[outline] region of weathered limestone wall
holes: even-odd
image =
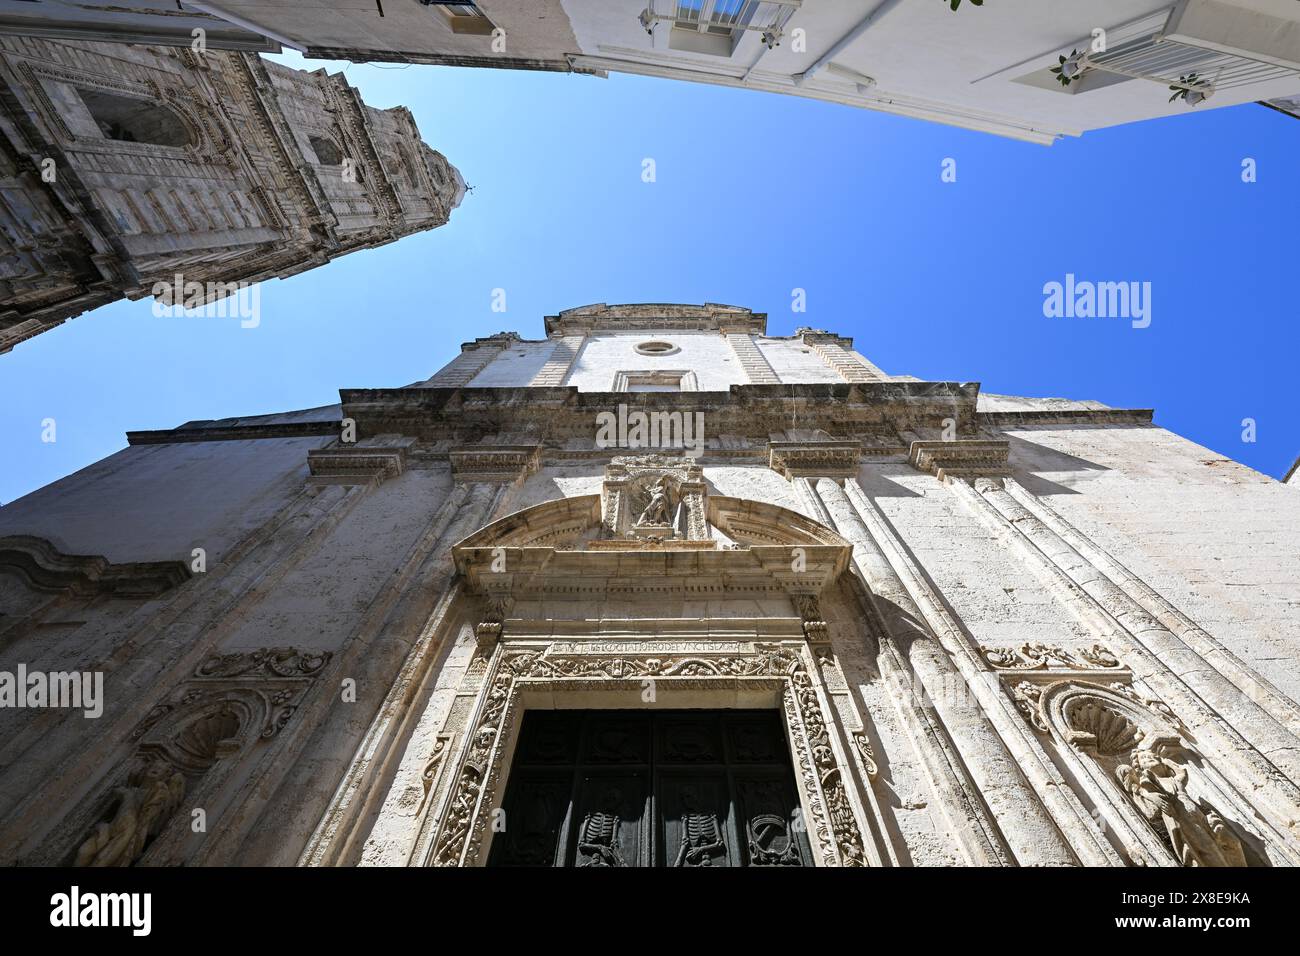
[[[961,505],[960,501],[935,478],[902,464],[866,465],[860,472],[859,483],[904,540],[977,645],[1010,646],[1034,641],[1061,646],[1091,644],[1096,640],[998,539]]]
[[[300,490],[307,474],[307,450],[320,447],[329,439],[312,437],[232,441],[193,442],[132,446],[0,508],[0,535],[21,534],[45,537],[67,554],[100,554],[112,561],[190,560],[192,548],[204,547],[209,563],[219,562],[233,544],[277,512]]]
[[[1012,431],[1012,461],[1026,488],[1043,498],[1053,509],[1293,699],[1300,697],[1300,501],[1293,489],[1163,429],[1151,427],[1109,428],[1058,427]]]

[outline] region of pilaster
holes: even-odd
[[[529,384],[534,387],[546,386],[555,387],[562,386],[585,341],[585,334],[570,334],[558,338],[548,359]]]
[[[502,332],[492,336],[480,338],[462,345],[462,352],[450,363],[429,379],[421,384],[426,387],[461,387],[466,385],[484,368],[505,349],[519,341],[519,336],[513,332]]]
[[[1232,719],[1255,706],[1204,662],[1007,490],[1004,477],[967,478],[944,482],[963,503],[1021,557],[1027,565],[1100,640],[1116,651],[1139,679],[1172,708],[1209,754],[1214,754],[1217,769],[1244,794],[1248,794],[1279,832],[1288,833],[1292,842],[1300,826],[1300,791],[1270,759],[1250,744],[1222,715],[1226,712]],[[1268,738],[1277,747],[1271,752],[1288,764],[1293,760],[1295,742],[1275,733]],[[1221,713],[1194,688],[1193,680],[1224,708]]]
[[[780,379],[755,343],[751,334],[744,331],[726,331],[725,337],[741,366],[750,384],[780,384]]]
[[[377,813],[403,753],[410,730],[419,719],[436,672],[434,667],[459,619],[452,606],[459,605],[454,566],[448,558],[452,545],[490,522],[508,487],[537,468],[537,446],[479,446],[454,448],[450,455],[455,486],[390,586],[380,613],[371,616],[344,651],[357,669],[370,672],[373,685],[389,689],[364,729],[342,708],[334,708],[323,716],[336,727],[322,726],[318,740],[362,737],[352,761],[336,770],[341,781],[298,860],[299,866],[340,865],[355,862],[373,817]],[[508,605],[487,600],[477,616],[478,657],[490,658]],[[309,815],[321,812],[318,806],[294,809],[301,822],[310,825]],[[303,778],[320,772],[317,763],[294,771]],[[295,788],[288,782],[280,788],[288,800]],[[450,742],[444,739],[434,745],[446,749]]]

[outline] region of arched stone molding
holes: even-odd
[[[1094,805],[1099,822],[1116,834],[1134,864],[1208,867],[1294,863],[1296,859],[1284,836],[1272,830],[1203,758],[1174,713],[1164,703],[1146,698],[1126,682],[1096,683],[1075,677],[1045,683],[1040,675],[1038,680],[1023,680],[1012,689],[1014,698],[1036,728],[1050,737],[1072,777]]]
[[[76,555],[63,552],[47,539],[30,535],[0,536],[0,566],[14,571],[36,591],[82,597],[106,594],[128,598],[154,597],[189,579],[192,573],[183,561],[114,563],[101,556]]]

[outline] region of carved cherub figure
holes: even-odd
[[[1166,834],[1175,855],[1185,867],[1245,866],[1246,862],[1241,842],[1215,808],[1206,801],[1193,799],[1187,789],[1189,775],[1186,766],[1174,759],[1176,750],[1164,741],[1155,741],[1150,747],[1144,746],[1133,751],[1129,764],[1118,766],[1116,774],[1135,805],[1153,827]]]
[[[116,811],[110,821],[98,823],[87,839],[79,846],[74,865],[97,867],[130,866],[141,856],[148,840],[159,832],[181,803],[186,787],[184,776],[162,760],[153,760],[133,772],[128,779],[126,786],[119,789]]]

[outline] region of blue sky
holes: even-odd
[[[1293,397],[1297,335],[1295,217],[1300,205],[1300,122],[1257,105],[1211,110],[1096,132],[1048,148],[815,101],[646,78],[577,76],[416,66],[349,65],[345,72],[371,106],[409,105],[427,141],[447,155],[474,188],[448,226],[261,287],[262,324],[245,330],[236,318],[158,318],[149,301],[113,303],[0,355],[0,434],[7,436],[0,500],[6,502],[124,447],[127,429],[167,428],[189,420],[274,412],[335,402],[339,387],[399,386],[431,375],[469,339],[505,329],[541,339],[543,315],[590,302],[717,301],[766,311],[774,335],[807,324],[854,337],[858,349],[887,371],[934,379],[978,381],[991,393],[1095,399],[1116,407],[1155,407],[1157,423],[1277,478],[1300,453],[1300,426]],[[1137,330],[1125,319],[1045,318],[1043,285],[1069,273],[1082,280],[1151,282],[1151,325]],[[1242,183],[1241,163],[1254,158],[1259,181]],[[807,313],[790,311],[795,288],[807,292]],[[45,418],[55,418],[57,442],[40,440]],[[957,182],[940,181],[946,158],[956,160]],[[1256,442],[1241,440],[1245,417],[1257,421]],[[506,314],[490,309],[496,288],[506,290]],[[645,158],[655,160],[656,182],[642,182]]]

